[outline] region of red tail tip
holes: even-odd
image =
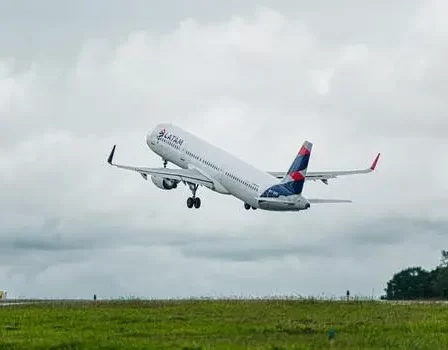
[[[375,159],[370,168],[371,170],[375,170],[376,167],[379,159],[380,158],[380,154],[379,152]]]
[[[302,146],[298,154],[298,155],[302,155],[302,156],[306,155],[310,155],[311,152],[310,151],[307,147],[306,149],[306,146]]]

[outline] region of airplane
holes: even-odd
[[[333,179],[339,176],[370,173],[375,170],[380,154],[378,154],[369,168],[358,170],[316,172],[307,172],[308,165],[313,144],[308,141],[304,142],[288,170],[284,172],[263,171],[171,123],[159,123],[146,136],[146,143],[151,150],[162,158],[163,167],[157,168],[138,167],[117,164],[113,162],[116,146],[114,145],[107,160],[108,164],[123,169],[137,172],[147,181],[149,175],[154,185],[163,190],[175,190],[180,182],[188,186],[192,193],[186,202],[188,208],[201,208],[201,199],[196,194],[198,187],[202,186],[221,194],[233,196],[242,201],[246,210],[253,209],[259,209],[271,211],[300,211],[309,209],[312,203],[353,203],[349,199],[313,199],[307,198],[302,195],[305,180],[321,181],[328,186],[328,179]],[[168,161],[180,168],[167,168]]]

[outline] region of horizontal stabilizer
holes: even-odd
[[[352,203],[352,201],[351,200],[343,199],[309,199],[307,200],[311,203],[321,204],[322,203]]]
[[[258,198],[254,198],[260,203],[273,203],[286,206],[294,206],[296,203],[290,200],[284,200],[275,198],[263,197],[256,197]]]

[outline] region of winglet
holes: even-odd
[[[375,170],[376,167],[379,159],[380,158],[380,154],[379,152],[375,159],[370,168],[372,171]]]
[[[113,159],[116,147],[116,145],[114,145],[110,154],[107,161],[108,161],[109,164],[112,164]]]

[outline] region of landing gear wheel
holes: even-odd
[[[200,208],[201,204],[201,201],[199,197],[196,197],[196,192],[199,185],[191,183],[188,183],[188,185],[190,189],[192,192],[192,197],[189,197],[187,200],[187,207],[192,209],[193,205],[196,209]]]
[[[249,204],[245,203],[244,204],[244,208],[247,210],[249,210],[251,207]]]
[[[252,206],[252,209],[254,210],[258,209]]]

